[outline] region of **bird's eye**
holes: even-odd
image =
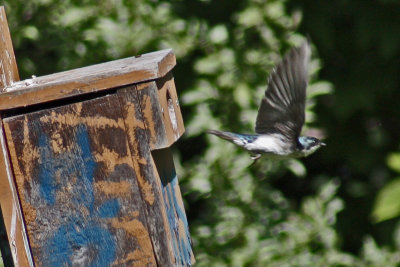
[[[313,139],[311,141],[312,145],[316,145],[317,143],[317,141]]]

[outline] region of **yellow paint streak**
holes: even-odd
[[[144,196],[144,199],[148,204],[153,205],[155,198],[154,193],[152,189],[152,186],[149,182],[145,180],[145,178],[141,173],[139,164],[147,164],[146,159],[140,156],[138,152],[140,144],[139,144],[138,140],[135,140],[135,136],[134,131],[136,127],[144,127],[143,123],[136,119],[135,112],[135,108],[133,103],[127,101],[125,109],[126,118],[125,121],[126,127],[131,144],[134,146],[134,151],[132,151],[134,158],[133,163],[137,178],[138,183]]]
[[[36,210],[25,200],[25,196],[23,193],[23,187],[25,179],[30,181],[33,169],[32,165],[32,161],[39,157],[38,151],[30,144],[29,139],[28,129],[26,117],[25,117],[23,133],[24,135],[23,146],[24,144],[23,153],[21,159],[24,164],[24,169],[25,173],[23,173],[18,162],[19,158],[17,155],[15,146],[12,137],[11,130],[8,123],[4,123],[4,128],[6,135],[8,147],[10,154],[13,170],[16,182],[16,187],[19,193],[21,200],[22,210],[25,217],[26,225],[30,225],[36,218]]]
[[[95,190],[98,191],[102,192],[107,195],[119,197],[122,195],[126,195],[130,193],[131,193],[131,184],[127,181],[114,182],[110,181],[99,181],[95,183]]]
[[[143,97],[146,99],[143,99],[142,103],[144,103],[143,112],[144,119],[146,122],[147,127],[150,132],[150,143],[153,144],[154,144],[157,137],[156,136],[155,127],[154,122],[152,118],[153,118],[151,99],[149,96],[145,95],[147,97]]]
[[[14,143],[12,139],[11,131],[9,127],[8,123],[4,123],[4,129],[6,134],[8,147],[13,165],[13,169],[15,177],[22,178],[25,176],[21,173],[18,162],[18,156],[17,156],[15,147]],[[17,180],[18,183],[18,179]]]
[[[36,148],[31,145],[29,139],[29,135],[27,122],[27,118],[25,117],[23,129],[23,153],[20,159],[23,162],[24,174],[20,168],[19,159],[17,155],[15,146],[12,137],[11,130],[8,123],[4,122],[4,129],[6,134],[7,142],[9,150],[15,179],[16,183],[16,187],[19,193],[22,211],[27,229],[29,235],[31,236],[35,230],[31,227],[37,216],[36,209],[25,200],[25,196],[23,188],[25,180],[30,180],[33,169],[32,162],[40,156]],[[31,247],[39,247],[32,239],[30,242]]]
[[[74,109],[76,112],[78,116],[80,116],[82,109],[82,102],[80,102],[74,105]]]
[[[102,149],[101,153],[95,153],[94,156],[96,160],[96,162],[103,162],[105,165],[105,171],[107,175],[113,171],[115,170],[116,165],[124,164],[124,163],[129,165],[133,164],[131,163],[132,161],[130,155],[128,155],[124,157],[120,157],[120,155],[116,152],[102,145]]]
[[[135,115],[135,107],[133,103],[129,102],[128,102],[125,108],[126,114],[128,114],[128,118],[126,118],[130,121],[128,122],[132,122],[129,124],[133,124],[136,127],[143,129],[145,129],[146,128],[144,122],[140,120],[137,119]]]
[[[30,174],[32,173],[33,169],[33,162],[35,162],[39,157],[39,153],[38,148],[34,146],[30,143],[29,136],[29,132],[28,121],[27,116],[24,117],[23,132],[23,148],[22,155],[21,159],[24,165],[24,169],[27,181],[28,179],[28,182],[31,178]]]
[[[124,128],[124,123],[122,117],[117,120],[112,119],[102,116],[90,117],[92,116],[86,117],[82,117],[78,114],[74,113],[68,113],[60,114],[52,111],[50,116],[46,116],[39,119],[42,123],[60,124],[60,127],[65,125],[70,126],[76,126],[80,124],[84,124],[89,127],[93,127],[103,129],[107,127],[118,128]]]
[[[50,143],[53,153],[58,154],[68,151],[73,147],[67,147],[64,143],[63,139],[60,134],[59,132],[55,132],[51,135],[50,142]]]
[[[154,257],[152,245],[150,241],[150,237],[148,232],[144,225],[136,218],[140,215],[137,211],[131,214],[134,218],[132,216],[128,216],[121,218],[115,218],[111,219],[111,223],[114,228],[118,229],[122,229],[128,234],[132,236],[137,240],[138,248],[133,251],[128,253],[126,257],[122,259],[118,259],[113,265],[118,266],[124,265],[129,262],[132,262],[133,266],[156,266],[156,262]]]

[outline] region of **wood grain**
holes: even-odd
[[[138,92],[145,123],[150,133],[150,144],[151,150],[169,147],[178,140],[185,131],[181,112],[173,77],[171,73],[168,73],[167,75],[155,81],[144,83],[138,85]]]
[[[156,262],[150,237],[147,227],[146,216],[140,191],[140,180],[136,173],[134,160],[140,160],[132,155],[129,148],[124,119],[122,115],[119,98],[115,94],[83,102],[8,118],[4,120],[5,130],[20,198],[35,262],[35,266],[155,266]]]
[[[176,64],[176,59],[171,49],[167,49],[134,57],[127,58],[67,71],[25,80],[15,83],[5,88],[4,93],[0,94],[0,110],[10,109],[32,105],[89,93],[146,81],[162,77],[168,73]]]
[[[168,221],[168,226],[170,230],[172,242],[172,247],[174,252],[174,256],[177,261],[177,265],[182,266],[189,266],[193,265],[195,261],[192,246],[191,235],[190,237],[189,227],[185,212],[178,180],[174,165],[172,154],[170,148],[166,148],[164,149],[159,149],[152,151],[153,158],[157,171],[158,176],[161,181],[161,185],[163,198],[163,203],[167,213]]]
[[[12,42],[8,26],[5,10],[4,6],[0,6],[0,93],[5,91],[5,87],[10,85],[19,80],[19,76],[15,57],[13,49]]]
[[[129,88],[119,90],[118,94],[121,102],[121,106],[124,107],[123,115],[128,135],[128,140],[131,153],[136,160],[135,170],[137,175],[138,182],[145,205],[147,223],[151,237],[158,265],[159,266],[176,266],[176,260],[173,255],[171,234],[168,225],[167,214],[163,202],[160,179],[159,179],[151,156],[149,142],[149,132],[145,124],[139,102],[137,100],[137,94],[136,90],[131,90]]]
[[[22,214],[18,196],[14,181],[14,177],[9,158],[7,144],[3,127],[3,123],[0,116],[0,142],[1,146],[0,163],[0,205],[2,211],[8,239],[14,264],[16,267],[21,266],[33,266],[33,262],[27,235],[26,234],[24,220]]]
[[[183,125],[175,90],[172,75],[166,75],[164,80],[158,83],[154,82],[138,85],[138,91],[132,90],[119,90],[121,105],[125,108],[124,117],[127,127],[129,143],[133,157],[140,159],[136,167],[139,183],[143,197],[146,201],[147,220],[159,266],[190,266],[195,262],[192,249],[189,230],[172,156],[168,149],[153,149],[171,145],[184,131]],[[176,119],[175,126],[171,120],[171,114],[168,110],[168,104],[171,104],[171,98],[178,107],[169,107]],[[138,96],[140,105],[135,104]],[[143,123],[133,123],[139,121]],[[145,197],[151,195],[151,198]]]
[[[27,236],[25,230],[24,221],[18,199],[18,195],[15,187],[13,174],[9,158],[7,145],[4,132],[2,119],[0,114],[0,165],[0,204],[4,218],[4,222],[11,251],[12,259],[15,266],[33,266],[33,263]],[[19,80],[19,76],[11,39],[4,7],[0,5],[0,94],[5,91],[5,87],[10,85]]]

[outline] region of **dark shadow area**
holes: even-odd
[[[0,207],[0,246],[1,256],[5,267],[13,267],[14,265],[13,261],[10,247],[9,242],[8,240],[5,226],[2,211]]]

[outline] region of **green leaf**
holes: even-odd
[[[386,160],[387,165],[393,170],[399,173],[400,173],[400,153],[393,153],[389,154]]]
[[[374,207],[372,213],[372,217],[375,222],[379,222],[394,218],[400,215],[400,177],[399,177],[384,186],[379,192],[375,200]]]
[[[216,26],[210,30],[209,34],[209,38],[212,43],[217,44],[222,44],[226,42],[228,38],[228,32],[225,26],[223,25],[218,25]]]

